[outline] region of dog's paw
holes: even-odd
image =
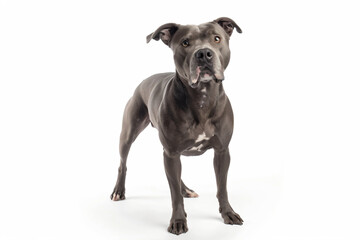
[[[111,195],[110,197],[112,201],[117,201],[124,200],[125,198],[125,194],[124,192],[120,192],[114,191]]]
[[[173,234],[180,235],[178,234],[186,233],[188,231],[187,222],[186,224],[186,219],[179,219],[177,220],[171,220],[168,228],[168,232],[172,233]]]
[[[182,196],[186,198],[196,198],[200,196],[194,191],[189,189],[185,189],[182,193]]]
[[[236,225],[241,225],[243,224],[243,220],[242,219],[239,215],[240,214],[238,214],[233,211],[229,211],[229,212],[222,213],[222,218],[223,216],[224,222],[225,224]]]

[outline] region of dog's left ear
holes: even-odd
[[[231,36],[234,29],[235,28],[238,33],[242,33],[242,31],[238,25],[231,19],[226,17],[222,17],[215,20],[214,21],[214,22],[220,25],[225,31],[229,36]]]
[[[147,39],[147,43],[148,43],[153,39],[157,41],[160,39],[167,45],[169,46],[172,38],[176,31],[178,30],[179,26],[178,24],[172,23],[168,23],[161,26],[154,32],[148,35],[146,39]]]

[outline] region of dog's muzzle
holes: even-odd
[[[190,82],[191,87],[196,88],[199,84],[201,82],[205,83],[213,80],[218,83],[224,80],[224,76],[223,72],[224,70],[220,67],[221,65],[220,61],[216,55],[211,49],[207,48],[203,48],[195,52],[194,55],[191,66],[192,66],[192,70],[190,75],[191,77],[191,84]]]

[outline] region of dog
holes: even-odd
[[[164,73],[156,74],[144,80],[137,88],[125,107],[120,138],[120,164],[117,181],[111,196],[112,201],[117,201],[125,199],[125,185],[127,157],[131,146],[137,136],[150,124],[158,130],[160,140],[163,146],[163,155],[166,174],[170,188],[173,212],[168,229],[170,233],[178,235],[188,231],[186,216],[184,206],[183,197],[198,197],[197,193],[187,187],[181,179],[181,155],[190,156],[201,155],[210,148],[214,148],[214,164],[217,186],[217,196],[219,203],[221,216],[226,224],[232,224],[243,225],[243,220],[232,208],[228,200],[227,187],[227,175],[230,162],[229,145],[233,131],[233,111],[229,100],[223,89],[224,72],[230,61],[229,41],[234,29],[239,33],[243,32],[238,25],[230,18],[223,17],[210,22],[198,25],[184,25],[169,23],[163,25],[158,28],[146,38],[148,43],[152,40],[159,40],[172,49],[175,63],[176,71],[172,73]]]

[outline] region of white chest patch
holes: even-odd
[[[201,149],[203,146],[203,144],[200,144],[200,145],[196,147],[192,147],[192,148],[188,150],[192,151],[201,151]]]
[[[203,133],[199,135],[197,139],[196,138],[195,143],[200,142],[204,140],[209,140],[210,138],[206,136],[206,134],[204,131]]]
[[[207,137],[205,132],[204,132],[200,134],[199,134],[196,140],[195,139],[195,144],[205,140],[209,140],[210,138],[211,137]],[[189,149],[191,151],[199,151],[199,153],[204,146],[203,144],[199,144],[201,145],[195,146]]]

